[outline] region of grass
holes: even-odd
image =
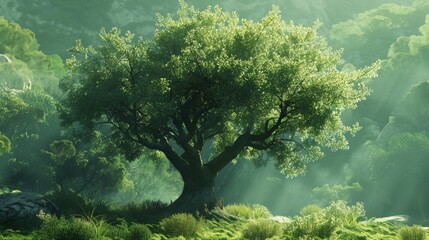
[[[349,206],[342,202],[336,202],[325,208],[321,208],[313,205],[302,209],[300,216],[294,216],[292,222],[284,223],[273,222],[269,210],[260,205],[255,206],[235,205],[225,207],[231,215],[233,211],[241,217],[235,221],[200,219],[196,219],[193,215],[184,213],[176,214],[148,222],[142,221],[135,222],[129,219],[119,218],[114,220],[98,215],[72,215],[58,219],[54,217],[44,216],[42,227],[32,232],[23,232],[4,229],[0,229],[0,240],[53,239],[73,240],[77,239],[112,240],[140,240],[149,239],[156,240],[175,239],[230,240],[285,239],[313,239],[350,240],[350,239],[375,240],[389,239],[396,240],[426,240],[427,232],[419,226],[409,226],[378,222],[373,219],[365,219],[363,206],[359,204]],[[142,206],[132,206],[134,210],[139,209],[143,211],[146,207]],[[124,208],[127,212],[131,209]],[[137,215],[132,219],[138,219]]]
[[[426,238],[426,233],[424,229],[421,226],[415,225],[411,226],[405,226],[400,228],[398,232],[398,238],[401,240],[425,240]]]
[[[276,236],[279,237],[283,235],[282,225],[269,219],[259,219],[248,223],[242,231],[242,234],[243,238],[251,240],[263,240],[268,238],[272,238]]]
[[[182,236],[186,238],[190,238],[195,237],[197,233],[200,229],[203,221],[196,220],[194,216],[188,213],[178,213],[164,219],[160,223],[160,224],[165,234],[170,237],[177,237]]]

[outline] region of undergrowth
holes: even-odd
[[[108,218],[104,215],[97,215],[93,212],[80,215],[71,215],[59,218],[48,216],[41,216],[42,224],[40,228],[31,232],[23,232],[7,229],[0,229],[0,240],[52,239],[71,240],[89,239],[98,240],[143,240],[147,239],[156,240],[174,239],[179,240],[190,239],[213,240],[242,240],[246,239],[253,240],[262,239],[311,240],[325,239],[336,240],[382,240],[386,239],[399,240],[426,240],[427,231],[419,226],[410,226],[394,224],[387,222],[380,222],[375,219],[365,219],[365,212],[362,204],[348,205],[342,201],[337,201],[325,208],[314,205],[310,205],[302,209],[299,216],[292,217],[292,221],[276,222],[266,207],[259,205],[231,205],[224,207],[227,213],[239,216],[236,220],[224,219],[196,219],[192,214],[180,213],[169,216],[160,217],[150,222],[140,221],[134,221],[134,219],[145,219],[138,216],[152,207],[156,208],[161,206],[157,203],[151,204],[136,204],[121,208],[125,211],[121,213],[120,208],[112,210],[115,214],[110,214]],[[113,219],[114,216],[125,216],[131,212],[135,215],[131,218],[119,218]]]
[[[400,228],[398,232],[398,236],[399,240],[425,240],[426,238],[426,233],[424,229],[421,226],[415,225],[411,226],[405,226]]]

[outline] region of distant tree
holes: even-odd
[[[335,48],[344,48],[344,59],[356,66],[362,66],[370,63],[377,59],[384,59],[377,81],[370,81],[369,85],[373,92],[354,114],[361,123],[364,118],[369,119],[380,127],[384,126],[412,85],[427,80],[426,73],[429,62],[428,54],[429,44],[429,19],[427,15],[429,8],[427,1],[418,0],[411,4],[402,3],[398,4],[384,4],[374,9],[359,14],[356,18],[334,25],[330,33],[330,40]]]
[[[403,131],[424,131],[429,132],[429,124],[426,119],[429,119],[429,82],[422,82],[413,86],[412,86],[411,90],[406,94],[404,98],[398,106],[394,115],[395,125]]]
[[[9,139],[4,135],[0,132],[0,156],[1,156],[5,153],[9,152],[11,148],[11,144]]]
[[[407,36],[418,33],[418,29],[423,23],[429,6],[424,7],[419,5],[417,6],[411,4],[407,5],[403,3],[399,4],[389,3],[361,13],[354,18],[333,25],[330,34],[331,41],[334,46],[344,48],[344,58],[348,60],[355,65],[361,66],[373,61],[386,58],[390,45],[396,41],[400,36]]]
[[[224,12],[218,7],[199,11],[181,1],[177,19],[159,16],[158,25],[154,38],[149,41],[139,40],[134,44],[131,32],[122,36],[118,29],[100,33],[103,44],[97,47],[84,47],[79,41],[72,50],[82,54],[82,58],[73,57],[67,61],[71,73],[60,81],[60,88],[68,94],[62,103],[61,116],[64,126],[78,122],[86,129],[93,129],[102,124],[111,125],[113,131],[112,138],[129,159],[133,159],[147,151],[161,151],[180,173],[184,183],[183,192],[171,207],[177,211],[189,211],[215,206],[214,185],[216,175],[227,165],[241,156],[252,159],[275,159],[277,168],[287,176],[293,177],[303,172],[307,164],[323,156],[321,148],[329,148],[334,150],[347,148],[346,134],[356,132],[357,126],[345,126],[339,117],[343,111],[352,108],[368,94],[368,89],[357,80],[366,77],[374,77],[377,64],[362,69],[346,71],[338,70],[342,62],[339,52],[334,52],[316,32],[317,24],[313,27],[302,27],[282,22],[279,10],[275,8],[259,22],[240,20],[236,14]]]
[[[110,195],[110,199],[119,203],[136,202],[140,202],[143,200],[160,200],[164,202],[169,202],[177,198],[180,194],[183,183],[178,172],[173,169],[169,161],[165,157],[159,156],[163,154],[159,152],[158,153],[154,152],[156,154],[142,156],[142,157],[126,165],[126,174],[118,191],[114,192]]]
[[[363,168],[356,174],[355,179],[360,180],[364,189],[365,202],[370,203],[383,203],[381,204],[368,204],[370,211],[374,214],[380,215],[393,214],[409,214],[416,218],[426,219],[429,213],[429,209],[425,203],[429,200],[429,191],[424,187],[429,180],[427,173],[429,166],[429,162],[427,158],[429,151],[429,137],[423,132],[406,132],[393,135],[385,146],[384,146],[375,141],[367,146],[365,157],[366,168]],[[374,210],[370,205],[378,206]],[[365,178],[369,177],[369,181]]]
[[[21,28],[21,26],[15,23],[7,21],[2,17],[0,17],[0,54],[3,54],[10,58],[11,62],[9,63],[0,63],[1,72],[0,73],[1,82],[0,86],[4,86],[5,82],[9,82],[8,88],[21,89],[23,84],[16,84],[21,81],[32,81],[32,87],[41,89],[52,95],[59,95],[58,83],[58,79],[66,74],[62,59],[57,55],[46,55],[39,49],[39,45],[33,32],[27,29]]]
[[[22,190],[36,190],[35,186],[40,184],[49,173],[45,170],[46,164],[42,162],[38,162],[38,156],[40,149],[46,147],[49,142],[60,135],[60,129],[55,107],[55,102],[52,97],[43,92],[32,90],[14,92],[0,92],[0,133],[4,135],[9,141],[9,151],[0,157],[0,167],[1,171],[0,178],[0,184],[6,184]]]
[[[44,156],[51,160],[50,166],[55,182],[60,188],[60,192],[64,192],[71,191],[75,194],[84,193],[91,196],[99,196],[107,193],[113,189],[117,189],[121,183],[125,175],[125,168],[122,160],[117,156],[107,149],[108,145],[101,142],[101,137],[99,136],[95,140],[89,143],[88,146],[76,149],[72,141],[66,140],[55,141],[50,144],[50,151],[44,151]]]

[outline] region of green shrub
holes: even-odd
[[[312,214],[301,217],[295,217],[293,221],[287,224],[285,231],[285,234],[293,237],[293,239],[299,239],[303,238],[314,239],[317,237],[323,239],[331,237],[337,226],[331,219],[325,217],[321,212],[320,214]]]
[[[272,215],[268,209],[268,208],[262,205],[258,204],[254,204],[253,206],[252,204],[252,217],[255,219],[267,218],[271,218],[272,216]]]
[[[327,215],[334,221],[338,224],[341,225],[348,225],[356,223],[358,219],[363,217],[365,216],[365,212],[364,207],[362,203],[356,203],[355,205],[349,206],[345,203],[347,202],[339,200],[341,201],[336,201],[331,203],[325,210]]]
[[[231,204],[224,207],[224,211],[229,214],[242,218],[246,219],[250,219],[252,216],[252,208],[244,204]]]
[[[243,204],[232,204],[224,207],[224,211],[229,214],[240,217],[240,218],[249,219],[269,218],[273,216],[272,215],[268,209],[264,206],[259,204],[255,204],[251,206],[250,206]]]
[[[398,236],[400,240],[425,240],[426,238],[426,233],[424,229],[420,226],[416,225],[412,226],[405,226],[400,228],[398,232]]]
[[[153,220],[153,217],[158,215],[159,212],[160,214],[164,208],[168,205],[160,201],[147,200],[140,203],[131,202],[125,205],[116,207],[113,211],[115,213],[119,216],[126,216],[128,221],[141,222],[145,222]]]
[[[301,210],[301,217],[295,217],[293,221],[287,224],[285,231],[285,234],[293,237],[294,238],[306,238],[310,239],[321,238],[321,239],[330,238],[336,229],[341,226],[356,225],[359,217],[364,217],[365,213],[362,203],[358,203],[349,207],[345,201],[335,201],[325,208],[321,208],[315,205],[308,205]]]
[[[162,220],[160,224],[164,231],[166,235],[170,236],[171,237],[175,237],[182,236],[186,238],[195,236],[197,232],[200,228],[201,226],[201,222],[196,220],[191,214],[185,213],[179,213],[171,216]]]
[[[125,219],[119,218],[116,223],[109,226],[106,233],[106,237],[108,237],[115,240],[120,239],[125,239],[129,238],[130,233],[129,229],[128,224]]]
[[[142,224],[137,224],[133,223],[129,228],[130,233],[128,239],[129,240],[148,240],[150,239],[152,234],[151,231],[146,225]]]
[[[313,214],[319,214],[322,210],[322,208],[320,206],[312,204],[305,206],[300,212],[301,215],[303,216],[307,216]]]
[[[261,240],[269,238],[276,236],[280,236],[282,235],[282,231],[281,224],[278,223],[268,219],[258,219],[258,220],[248,223],[247,225],[242,232],[242,234],[243,238],[251,240]]]
[[[62,218],[58,219],[54,217],[45,218],[40,229],[36,232],[35,237],[36,240],[44,240],[48,239],[53,240],[85,240],[92,239],[96,236],[90,224],[80,219],[73,218],[69,219]]]

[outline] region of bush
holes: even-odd
[[[122,217],[126,216],[128,221],[141,222],[145,222],[152,221],[155,217],[158,221],[157,217],[167,205],[167,204],[160,201],[147,200],[140,203],[131,202],[125,205],[116,207],[113,211],[117,216]]]
[[[106,236],[110,238],[115,240],[118,239],[128,239],[130,234],[129,227],[127,223],[124,219],[120,218],[118,218],[116,223],[112,225],[107,229]]]
[[[252,216],[252,209],[248,206],[244,204],[231,204],[224,207],[224,211],[229,214],[242,218],[246,219],[250,219]]]
[[[399,229],[398,234],[399,239],[402,240],[425,240],[426,238],[426,233],[424,229],[420,226],[416,225],[412,226],[405,226]]]
[[[258,204],[254,204],[253,206],[252,204],[252,215],[254,219],[269,218],[273,217],[272,216],[272,215],[268,209],[268,208],[262,205]]]
[[[356,223],[359,218],[363,218],[365,216],[365,212],[364,207],[362,203],[355,203],[357,204],[351,206],[347,206],[347,202],[339,200],[341,201],[336,201],[331,203],[325,210],[327,215],[334,221],[339,225],[348,225]]]
[[[132,224],[129,228],[130,233],[128,239],[131,240],[148,240],[150,239],[152,234],[150,229],[145,225],[141,224]]]
[[[94,239],[95,235],[94,231],[88,223],[80,219],[73,218],[69,219],[62,218],[58,219],[54,217],[49,217],[44,220],[40,229],[36,232],[35,237],[36,240],[44,240],[48,239],[53,240],[83,240]]]
[[[268,219],[260,219],[255,221],[248,223],[242,233],[243,237],[243,238],[251,240],[261,240],[269,238],[276,236],[280,236],[282,235],[282,231],[281,224],[275,222]]]
[[[179,213],[171,216],[162,220],[160,224],[164,231],[166,235],[170,236],[171,237],[175,237],[182,236],[186,238],[195,236],[197,232],[200,228],[201,226],[201,222],[196,220],[191,214],[185,213]]]
[[[353,225],[357,223],[358,218],[364,217],[365,213],[362,203],[358,203],[352,206],[347,206],[346,201],[337,201],[332,203],[327,208],[321,208],[316,205],[308,205],[301,210],[301,217],[295,217],[293,221],[286,226],[285,234],[292,236],[294,238],[308,238],[312,239],[319,238],[325,239],[330,237],[337,228],[341,226],[346,226]]]
[[[311,204],[312,205],[308,205],[303,208],[300,212],[300,213],[302,216],[306,216],[314,214],[319,214],[322,210],[322,208],[321,207],[317,205]]]
[[[265,206],[257,204],[250,206],[243,204],[232,204],[224,207],[224,211],[229,214],[240,217],[240,218],[249,219],[269,218],[273,216],[272,215],[268,209]]]
[[[287,228],[286,226],[285,234],[293,237],[293,239],[299,239],[303,238],[314,239],[319,238],[323,239],[331,237],[333,233],[338,226],[330,219],[325,217],[321,212],[320,214],[313,214],[307,215],[303,217],[296,217],[292,222],[288,223]]]

